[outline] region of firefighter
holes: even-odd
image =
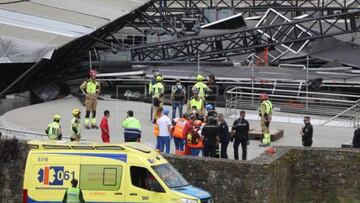
[[[55,114],[53,117],[53,122],[51,122],[48,126],[46,130],[46,134],[48,135],[49,140],[60,140],[62,139],[62,135],[60,123],[61,116],[59,114]]]
[[[199,92],[198,93],[198,95],[204,102],[205,100],[206,93],[211,91],[211,89],[203,82],[205,78],[201,74],[197,74],[196,78],[196,82],[194,86],[192,88],[193,93],[195,91]]]
[[[270,144],[271,139],[270,130],[270,125],[272,114],[272,108],[273,108],[272,104],[268,98],[268,95],[265,93],[261,93],[260,96],[261,103],[260,106],[259,113],[261,125],[261,127],[263,135],[262,144],[259,145],[262,146],[269,146]]]
[[[89,74],[90,78],[83,82],[80,88],[83,94],[86,95],[85,105],[86,107],[86,113],[84,121],[84,124],[86,129],[90,129],[90,124],[92,129],[93,128],[99,129],[96,123],[96,114],[97,98],[100,92],[100,85],[99,81],[96,80],[96,74],[97,74],[95,70],[91,70]],[[90,113],[92,113],[92,117],[90,119]]]
[[[156,83],[153,85],[152,86],[152,91],[151,89],[153,100],[153,117],[155,120],[158,112],[158,108],[162,108],[163,106],[164,87],[163,83],[163,78],[161,75],[157,75],[155,79],[156,79]]]
[[[71,122],[71,128],[72,134],[70,140],[73,141],[80,141],[81,136],[80,132],[81,133],[80,116],[81,113],[80,109],[76,108],[72,111],[73,118]]]

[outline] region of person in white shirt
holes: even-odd
[[[169,117],[168,118],[169,111],[168,109],[164,109],[160,118],[158,118],[156,122],[159,127],[159,134],[158,138],[159,144],[159,148],[160,152],[163,152],[165,147],[165,153],[170,153],[170,149],[171,131],[171,121]]]

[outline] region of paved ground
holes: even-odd
[[[0,126],[8,127],[42,133],[45,129],[47,125],[52,119],[52,114],[59,113],[62,117],[62,126],[64,136],[70,136],[70,127],[71,113],[73,108],[78,107],[83,110],[84,108],[76,98],[70,97],[46,103],[34,105],[13,110],[4,114],[1,118]],[[152,125],[149,118],[150,114],[150,105],[144,103],[124,101],[98,101],[98,112],[97,119],[99,123],[105,109],[110,110],[111,114],[109,121],[111,137],[111,142],[123,142],[123,130],[120,123],[126,116],[126,112],[130,109],[134,111],[136,117],[141,121],[143,134],[142,137],[142,142],[153,147],[155,146],[155,140],[152,134]],[[322,147],[340,147],[342,143],[347,142],[352,139],[354,129],[349,128],[314,126],[314,139],[313,146]],[[285,133],[284,137],[277,141],[272,143],[273,145],[294,146],[301,146],[301,138],[299,134],[302,124],[292,124],[280,122],[272,122],[271,128],[283,129]],[[89,141],[101,142],[100,131],[94,129],[88,130],[82,129],[82,137]],[[248,159],[254,158],[264,151],[264,148],[258,147],[259,141],[250,141],[250,145],[248,148]],[[249,119],[254,119],[249,121],[252,128],[258,128],[259,123],[256,119],[256,112],[249,112],[248,113]],[[233,158],[232,142],[228,147],[229,158]],[[234,118],[228,118],[229,126],[233,123]],[[225,109],[219,108],[218,112],[223,113]],[[172,153],[174,150],[173,141],[171,147]]]

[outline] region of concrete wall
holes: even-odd
[[[27,106],[31,104],[31,96],[30,92],[26,92],[24,93],[13,95],[8,95],[6,99],[0,99],[0,116],[8,111],[21,107]]]
[[[205,189],[212,193],[217,203],[260,202],[272,203],[293,202],[337,202],[341,203],[360,202],[360,150],[347,149],[309,148],[291,147],[276,147],[276,155],[263,154],[259,157],[250,161],[240,161],[215,159],[195,157],[179,157],[172,155],[164,155],[191,184]],[[28,148],[25,143],[20,143],[16,140],[10,140],[0,139],[0,202],[21,203],[22,181]]]

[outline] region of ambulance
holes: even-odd
[[[71,181],[74,179],[78,180],[78,187],[81,189],[85,202],[98,203],[141,203],[213,203],[212,196],[207,192],[191,185],[178,173],[176,169],[159,154],[148,146],[138,143],[110,144],[82,143],[54,141],[55,142],[29,141],[30,150],[27,159],[24,177],[23,194],[23,203],[61,203],[67,188],[71,188]]]

